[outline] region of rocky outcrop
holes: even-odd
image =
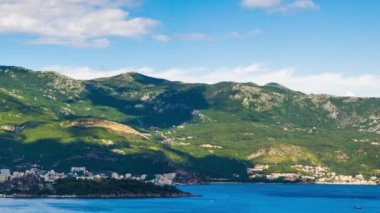
[[[274,92],[269,92],[257,86],[246,85],[242,84],[237,84],[231,88],[233,92],[234,90],[235,94],[230,96],[230,98],[241,101],[243,107],[254,110],[260,112],[264,112],[272,109],[272,108],[280,106],[283,103],[284,99],[284,95]]]
[[[25,129],[25,126],[20,126],[6,125],[2,125],[1,127],[0,125],[0,129],[1,129],[5,131],[18,133]]]

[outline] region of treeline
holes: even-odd
[[[53,186],[56,195],[76,195],[80,196],[87,195],[117,195],[134,194],[138,195],[149,194],[160,194],[165,195],[176,194],[183,193],[174,186],[159,186],[152,183],[147,183],[139,181],[131,180],[118,180],[114,179],[94,180],[79,180],[72,178],[66,178],[64,179],[57,180]]]
[[[51,182],[47,182],[35,175],[28,175],[21,178],[15,178],[6,182],[0,183],[0,194],[18,197],[24,196],[27,197],[39,197],[60,196],[64,197],[68,196],[88,198],[89,197],[183,197],[192,196],[189,193],[183,192],[176,187],[167,185],[162,186],[135,180],[120,180],[112,179],[90,180],[85,180],[73,178],[68,178],[60,179],[52,183]]]

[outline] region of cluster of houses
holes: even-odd
[[[277,181],[284,182],[298,182],[311,183],[315,182],[315,178],[311,176],[304,175],[300,175],[296,173],[274,173],[276,172],[271,173],[266,171],[269,169],[269,165],[257,165],[253,168],[248,168],[247,171],[248,176],[253,180],[267,182],[279,182]]]
[[[375,176],[373,176],[365,178],[363,174],[358,174],[354,176],[350,175],[340,175],[335,172],[331,171],[328,167],[300,165],[295,165],[291,167],[295,169],[299,172],[309,174],[315,177],[317,183],[325,183],[346,184],[358,184],[373,185],[380,184],[380,179],[379,179]]]
[[[11,172],[11,169],[0,169],[0,183],[8,182],[16,179],[20,179],[24,177],[33,176],[37,177],[45,182],[49,183],[53,183],[59,179],[67,178],[86,179],[91,180],[114,179],[123,180],[121,179],[130,180],[134,180],[138,181],[151,182],[157,185],[170,185],[174,184],[174,180],[176,176],[176,173],[161,174],[157,174],[152,178],[148,178],[148,175],[145,174],[141,175],[133,175],[130,173],[123,174],[119,174],[116,172],[107,173],[95,174],[87,170],[86,167],[71,167],[70,173],[58,172],[51,170],[47,171],[42,169],[38,166],[35,166],[22,172],[18,171]]]
[[[303,182],[307,183],[330,184],[349,184],[372,185],[380,185],[380,179],[375,176],[368,177],[364,177],[364,175],[360,174],[354,176],[350,175],[339,175],[336,173],[331,171],[329,168],[320,166],[298,165],[290,166],[294,172],[288,173],[273,173],[269,172],[270,165],[266,165],[257,164],[255,167],[247,169],[247,173],[251,179],[256,180],[266,180],[270,181],[281,180],[291,182]]]

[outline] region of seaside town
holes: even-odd
[[[341,184],[364,185],[380,185],[380,180],[377,176],[366,177],[362,174],[358,174],[354,176],[350,175],[340,175],[335,172],[332,172],[329,168],[320,166],[298,165],[294,165],[290,167],[296,172],[288,173],[272,173],[268,172],[271,165],[266,165],[256,164],[255,167],[247,169],[247,173],[250,179],[260,181],[264,180],[270,182],[274,182],[280,180],[284,182],[290,182],[322,184]]]
[[[57,172],[53,170],[44,170],[40,165],[33,165],[26,169],[22,172],[18,171],[12,171],[6,168],[0,169],[0,191],[6,191],[10,189],[14,189],[27,190],[29,187],[42,185],[46,188],[52,188],[54,183],[58,180],[68,178],[73,178],[79,180],[103,180],[107,179],[126,180],[134,180],[148,183],[152,183],[156,185],[171,185],[175,184],[176,173],[157,174],[153,176],[149,176],[145,174],[139,175],[134,175],[130,173],[122,174],[114,172],[95,174],[92,172],[88,171],[86,167],[71,167],[70,172],[66,173],[62,172]],[[296,172],[288,173],[280,173],[270,172],[271,165],[264,165],[258,164],[251,168],[247,168],[247,173],[251,181],[256,182],[261,182],[274,183],[278,182],[291,183],[329,184],[380,185],[380,180],[377,176],[365,177],[364,175],[360,174],[354,176],[348,175],[340,175],[326,167],[317,166],[294,165],[290,167]]]
[[[38,165],[34,165],[22,172],[18,171],[13,171],[13,172],[9,169],[0,169],[0,191],[9,191],[15,189],[23,191],[27,191],[33,187],[46,188],[53,188],[53,184],[58,180],[68,178],[73,178],[79,180],[104,180],[108,179],[125,180],[132,180],[144,182],[162,186],[167,185],[173,185],[177,173],[157,174],[152,178],[148,178],[148,175],[145,174],[141,175],[133,175],[129,173],[123,174],[119,174],[115,172],[96,174],[88,171],[86,167],[71,167],[70,171],[69,173],[59,172],[52,170],[47,171],[42,169],[42,167]]]

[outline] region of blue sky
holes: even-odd
[[[276,81],[288,87],[310,93],[327,93],[341,95],[380,96],[380,44],[380,1],[368,0],[126,0],[0,0],[0,13],[4,15],[0,19],[0,64],[22,66],[40,70],[53,69],[76,78],[88,78],[106,76],[132,70],[159,77],[190,82],[198,81],[212,83],[223,80],[252,81],[262,84],[272,81]]]

